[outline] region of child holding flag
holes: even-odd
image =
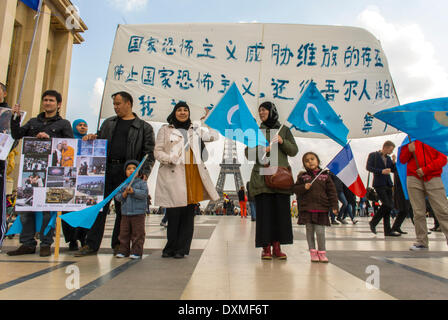
[[[325,237],[325,226],[330,226],[330,222],[328,213],[331,209],[336,216],[338,213],[338,199],[336,189],[328,171],[321,172],[320,164],[320,160],[317,154],[313,152],[306,152],[302,158],[303,165],[306,171],[300,172],[293,189],[298,200],[299,214],[298,225],[306,225],[306,234],[312,262],[329,262],[326,256]],[[317,237],[318,250],[316,250],[315,239],[315,234]]]
[[[121,202],[121,212],[122,216],[121,220],[119,238],[120,244],[119,253],[115,256],[118,258],[123,258],[128,256],[132,259],[139,259],[142,257],[145,238],[145,222],[148,194],[148,190],[147,183],[139,177],[136,177],[130,184],[123,187],[119,193],[115,196],[115,200]],[[138,161],[130,160],[125,163],[125,171],[126,177],[130,177],[139,165]]]

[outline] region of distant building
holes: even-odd
[[[40,111],[41,93],[48,89],[54,89],[62,93],[63,103],[60,114],[65,117],[68,92],[73,44],[81,44],[84,40],[81,35],[88,28],[77,15],[72,15],[74,5],[68,0],[44,0],[29,69],[24,88],[21,104],[23,110],[27,112],[27,119],[36,116]],[[0,81],[6,84],[8,88],[7,102],[11,105],[16,103],[18,96],[34,29],[36,12],[19,0],[0,0]]]
[[[21,103],[22,110],[27,111],[26,121],[35,116],[41,112],[41,95],[45,90],[54,89],[62,93],[63,101],[60,112],[61,116],[65,117],[68,97],[72,50],[74,44],[81,44],[84,40],[80,34],[87,30],[87,26],[75,12],[72,1],[67,0],[43,0],[40,18],[28,72],[25,82]],[[11,107],[17,102],[34,30],[36,11],[32,9],[19,0],[0,0],[0,82],[5,83],[9,91],[6,100]],[[8,174],[8,181],[7,192],[11,193],[13,186],[13,180],[17,181],[18,170],[16,165],[15,171]],[[14,166],[7,170],[14,170]]]

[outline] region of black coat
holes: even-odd
[[[396,171],[395,165],[390,157],[386,155],[386,166],[382,158],[381,152],[373,152],[369,154],[366,167],[366,170],[374,174],[373,184],[372,184],[374,188],[379,187],[383,187],[385,186],[392,187],[393,183],[390,175],[383,175],[381,170],[385,169],[390,168],[392,172]]]
[[[245,201],[245,195],[246,197],[245,191],[240,189],[238,192],[238,195],[239,201]]]
[[[140,173],[149,177],[153,166],[155,162],[154,154],[155,138],[153,129],[151,125],[134,114],[135,118],[131,125],[128,135],[126,154],[126,160],[134,160],[141,161],[146,154],[148,154],[148,158],[141,168]],[[97,133],[98,139],[107,139],[109,147],[108,148],[108,158],[110,153],[111,147],[110,147],[114,133],[118,120],[118,116],[114,116],[105,120]]]
[[[344,192],[344,184],[336,175],[331,172],[329,172],[330,177],[331,177],[336,189],[337,193]]]
[[[36,117],[31,119],[22,127],[20,127],[20,116],[15,121],[13,116],[11,119],[11,134],[13,138],[17,140],[26,137],[34,137],[38,134],[42,132],[46,133],[52,138],[74,138],[72,127],[71,123],[67,120],[63,119],[61,116],[57,115],[51,118],[45,118],[45,113],[43,112]]]
[[[349,188],[344,185],[343,188],[344,195],[346,198],[347,202],[353,206],[356,206],[356,196]]]

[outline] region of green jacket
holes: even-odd
[[[292,190],[284,190],[272,189],[266,186],[264,176],[260,175],[260,168],[265,167],[259,162],[258,151],[253,149],[263,148],[259,147],[249,150],[246,146],[245,154],[247,158],[250,151],[251,154],[256,151],[257,156],[256,161],[252,170],[251,177],[249,184],[250,195],[253,197],[259,194],[266,193],[271,193],[292,194]],[[279,134],[283,140],[283,144],[278,144],[278,166],[286,167],[290,167],[288,160],[288,156],[293,157],[298,154],[298,147],[290,130],[286,127],[283,126]],[[271,140],[271,134],[273,137],[278,129],[270,129],[262,123],[260,127],[266,134],[266,138],[269,143]],[[264,153],[260,151],[260,156]],[[269,152],[266,156],[270,156]]]

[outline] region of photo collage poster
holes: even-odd
[[[57,138],[50,140],[45,140],[33,138],[24,138],[23,143],[18,186],[18,195],[16,205],[16,211],[78,211],[101,202],[104,198],[106,164],[107,146],[107,140],[100,140],[84,141],[75,139]]]
[[[11,135],[10,122],[12,115],[12,111],[8,108],[0,107],[0,160],[6,160],[9,154],[14,143],[14,140]],[[26,115],[26,112],[21,112],[21,121],[22,123]]]

